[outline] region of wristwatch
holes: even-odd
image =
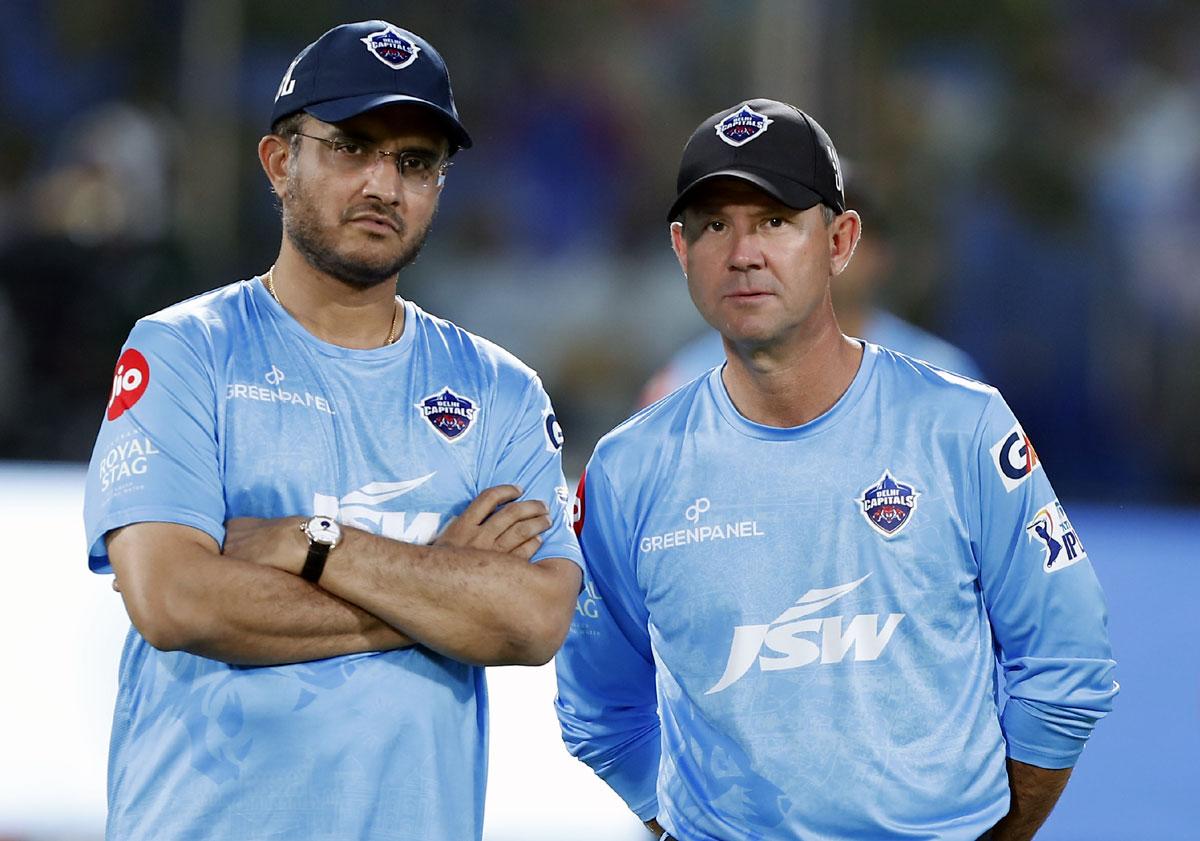
[[[312,517],[301,525],[301,529],[309,540],[308,553],[300,575],[304,579],[314,584],[318,582],[323,572],[329,554],[340,542],[342,534],[339,524],[332,518],[317,515]]]

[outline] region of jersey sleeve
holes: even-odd
[[[225,508],[218,453],[215,388],[212,372],[197,351],[171,325],[144,320],[135,325],[117,361],[110,398],[89,465],[84,496],[84,516],[90,568],[99,574],[112,572],[104,540],[108,531],[134,523],[149,521],[177,523],[197,528],[221,543],[224,537]]]
[[[1118,687],[1113,677],[1115,667],[1107,630],[1107,608],[1101,588],[1080,538],[1056,496],[1034,447],[1007,405],[998,394],[991,399],[976,434],[979,510],[972,530],[983,593],[1009,698],[1000,719],[1010,757],[1041,768],[1072,767],[1097,721],[1110,710]]]
[[[523,489],[522,499],[540,499],[547,505],[553,525],[541,535],[542,544],[531,560],[535,563],[549,557],[567,558],[583,568],[583,561],[572,526],[572,498],[562,470],[561,459],[563,435],[549,398],[538,379],[534,378],[528,385],[509,438],[498,461],[490,484],[512,483]]]
[[[653,657],[648,629],[648,614],[632,567],[631,535],[618,497],[594,458],[580,482],[577,501],[579,538],[589,573],[570,632],[555,659],[558,683],[556,709],[564,740],[570,753],[590,766],[643,821],[659,813],[656,790],[661,750]]]

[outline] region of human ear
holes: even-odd
[[[856,211],[848,210],[837,216],[829,226],[829,249],[832,275],[837,276],[843,271],[850,262],[861,235],[861,220]]]
[[[258,146],[258,153],[261,165],[270,183],[273,192],[282,197],[286,190],[288,164],[291,154],[291,144],[284,138],[277,135],[267,135],[260,139]]]
[[[670,232],[672,248],[675,254],[686,279],[687,275],[687,251],[688,245],[683,230],[683,224],[678,221],[670,223]]]

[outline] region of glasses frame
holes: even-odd
[[[405,173],[404,156],[414,154],[413,150],[405,149],[390,151],[382,149],[371,141],[349,137],[339,138],[328,138],[293,130],[287,133],[288,136],[302,137],[315,140],[326,146],[332,154],[338,154],[337,148],[340,144],[355,145],[362,147],[365,153],[375,151],[375,157],[366,154],[361,166],[364,171],[380,158],[394,158],[396,171],[399,175],[403,184],[419,192],[427,191],[434,183],[432,180],[423,184],[412,182]],[[436,186],[440,188],[444,185],[447,172],[454,162],[444,158],[433,166],[437,173]]]

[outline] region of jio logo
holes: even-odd
[[[147,388],[150,377],[149,366],[144,356],[137,349],[129,348],[119,358],[113,378],[110,398],[107,408],[107,420],[114,421],[138,401]]]

